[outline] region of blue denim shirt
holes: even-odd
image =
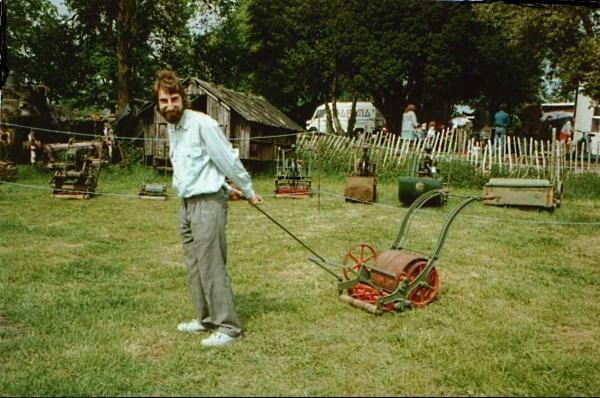
[[[169,153],[173,169],[173,188],[178,197],[187,198],[197,195],[214,193],[226,186],[225,181],[225,176],[229,177],[239,188],[246,198],[250,198],[255,195],[250,177],[233,148],[223,133],[217,121],[202,113],[187,109],[185,109],[178,125],[169,124],[167,129],[169,138]]]

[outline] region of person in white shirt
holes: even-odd
[[[228,197],[238,199],[243,194],[251,205],[263,203],[262,197],[254,192],[251,179],[233,148],[224,135],[217,121],[205,114],[185,108],[186,93],[175,73],[169,70],[159,71],[153,86],[154,99],[160,113],[168,122],[167,129],[169,136],[169,153],[173,168],[173,188],[176,194],[182,198],[179,213],[179,228],[188,275],[188,282],[196,315],[193,321],[179,324],[177,329],[184,332],[214,331],[211,335],[201,341],[202,346],[213,347],[226,345],[238,339],[242,331],[240,322],[234,307],[232,290],[226,267],[227,250],[225,228],[227,216]],[[224,181],[227,175],[241,190],[233,189]]]
[[[419,126],[419,125],[415,111],[416,109],[415,105],[409,104],[405,109],[403,115],[402,124],[401,139],[414,140],[417,138],[416,134],[416,130]]]

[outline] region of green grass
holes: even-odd
[[[394,315],[374,316],[341,302],[336,296],[335,279],[305,259],[310,253],[244,202],[230,203],[228,228],[229,266],[236,305],[245,330],[242,340],[224,349],[203,349],[198,342],[203,335],[178,334],[176,324],[193,318],[177,228],[177,199],[162,202],[138,200],[135,196],[141,182],[167,182],[170,177],[156,176],[149,170],[103,169],[97,190],[118,195],[97,196],[87,201],[52,200],[47,190],[0,184],[0,396],[104,395],[317,396],[463,395],[592,396],[600,395],[600,326],[599,225],[569,225],[556,222],[600,222],[600,199],[566,194],[561,207],[553,212],[474,205],[464,210],[453,224],[437,264],[442,283],[437,299],[425,308]],[[263,208],[323,257],[339,261],[356,242],[371,242],[379,252],[390,247],[406,209],[398,204],[396,179],[379,180],[377,205],[351,204],[340,198],[345,183],[342,177],[322,176],[323,195],[306,200],[273,199],[273,179],[267,175],[255,178],[256,190],[267,198]],[[416,217],[408,247],[430,248],[450,209],[426,209]],[[47,173],[20,166],[16,183],[49,187]],[[455,188],[452,192],[477,195],[479,191]]]

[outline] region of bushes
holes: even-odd
[[[567,177],[564,182],[565,196],[586,199],[596,199],[600,198],[600,175],[592,173],[585,173],[581,174],[572,174]]]
[[[144,163],[144,149],[142,146],[138,146],[134,144],[128,143],[130,144],[123,144],[122,149],[125,153],[128,164],[134,165],[136,164],[140,165]]]
[[[448,161],[444,161],[438,162],[438,168],[443,182],[450,184],[453,186],[463,188],[473,188],[480,189],[488,180],[490,177],[477,172],[474,165],[465,161],[455,160],[450,160]]]

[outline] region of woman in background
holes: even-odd
[[[403,115],[402,124],[401,139],[415,140],[416,136],[415,131],[419,126],[415,112],[415,104],[409,104],[405,109]]]

